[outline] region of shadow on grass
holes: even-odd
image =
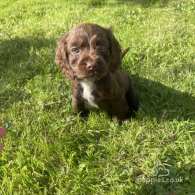
[[[167,4],[168,4],[170,0],[115,0],[115,2],[109,3],[105,0],[99,0],[101,1],[93,0],[89,0],[88,2],[88,6],[91,7],[100,7],[108,5],[111,6],[117,6],[126,4],[127,5],[133,5],[137,4],[142,6],[143,7],[147,7],[154,6],[158,4],[158,6],[163,7],[167,6]]]
[[[22,89],[26,82],[31,79],[35,76],[41,74],[45,74],[47,69],[47,62],[48,64],[54,61],[54,54],[50,55],[49,56],[49,52],[43,51],[43,49],[47,50],[49,48],[55,48],[55,41],[43,38],[44,35],[38,35],[34,37],[24,37],[26,38],[17,37],[12,39],[4,40],[0,40],[0,79],[1,83],[0,84],[1,88],[0,95],[0,109],[7,108],[12,104],[17,101],[22,100],[23,93]]]
[[[195,120],[195,111],[194,113],[195,107],[195,97],[185,92],[183,92],[176,90],[158,82],[154,81],[141,77],[137,75],[133,75],[133,79],[135,80],[137,90],[141,103],[141,111],[142,109],[144,115],[157,118],[157,119],[162,120]]]
[[[25,79],[32,78],[34,75],[45,72],[43,67],[39,65],[42,63],[46,64],[46,61],[54,60],[54,54],[53,52],[51,57],[45,52],[46,53],[41,52],[42,49],[49,48],[55,48],[55,42],[56,41],[47,39],[40,37],[29,37],[21,38],[20,37],[16,38],[7,40],[0,40],[0,59],[1,57],[0,66],[0,71],[3,75],[7,75],[11,74],[12,78],[6,77],[5,76],[4,81],[15,81],[20,82],[24,81],[22,80],[25,73]]]

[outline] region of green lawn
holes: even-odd
[[[107,1],[95,0],[78,1],[48,0],[1,0],[0,5],[0,125],[8,129],[7,137],[1,140],[5,145],[4,149],[0,156],[0,195],[19,194],[114,194],[118,195],[127,194],[153,195],[177,194],[195,194],[195,0],[111,0]],[[130,51],[125,57],[123,63],[124,69],[133,75],[141,103],[141,106],[136,118],[118,125],[116,121],[110,120],[105,113],[91,113],[87,120],[83,120],[73,112],[71,105],[69,83],[59,71],[54,63],[56,40],[72,27],[83,22],[97,23],[105,27],[113,27],[115,35],[120,42],[123,48],[130,46]],[[164,166],[165,170],[160,170],[159,166]]]

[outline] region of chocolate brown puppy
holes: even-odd
[[[133,82],[130,76],[126,72],[122,70],[121,63],[122,59],[128,50],[129,49],[122,51],[119,43],[114,36],[111,30],[107,29],[95,24],[85,23],[87,24],[82,24],[72,29],[59,40],[56,51],[55,61],[60,69],[71,82],[72,94],[72,102],[75,110],[82,115],[86,115],[89,111],[94,109],[105,110],[112,116],[116,117],[120,120],[124,120],[133,116],[138,109],[139,105]]]

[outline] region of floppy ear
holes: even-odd
[[[129,46],[128,48],[124,49],[121,54],[121,62],[122,60],[126,54],[129,50]]]
[[[68,34],[65,35],[61,38],[59,40],[57,44],[57,46],[55,56],[55,62],[60,69],[65,75],[68,79],[72,80],[74,78],[72,69],[71,68],[68,61],[67,44],[67,42]]]
[[[121,57],[122,53],[121,48],[119,43],[114,36],[111,29],[107,29],[108,38],[109,42],[110,59],[110,63],[109,64],[111,72],[114,72],[115,71],[121,67]]]

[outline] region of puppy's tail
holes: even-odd
[[[128,48],[124,49],[121,54],[121,62],[122,60],[126,54],[129,50],[129,46]]]

